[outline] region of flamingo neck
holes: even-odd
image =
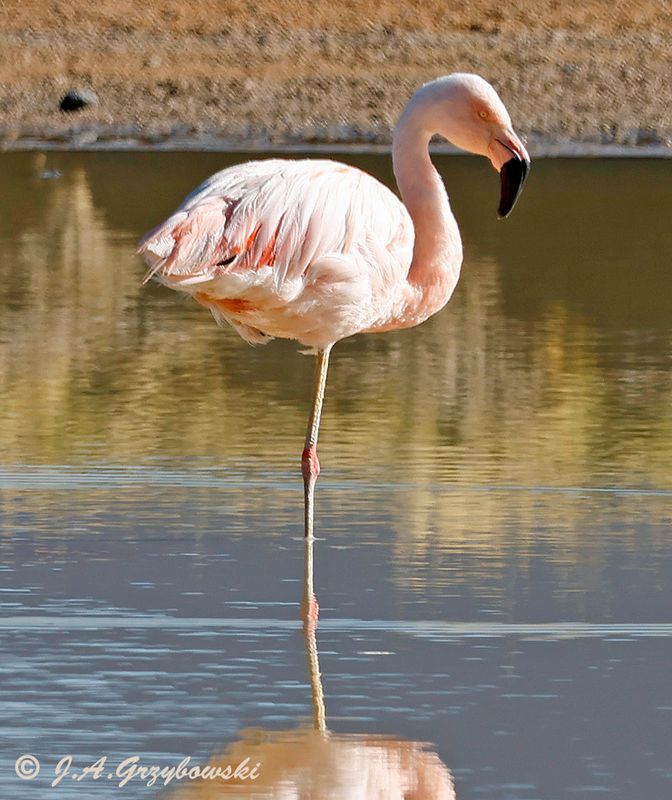
[[[405,315],[413,318],[412,324],[416,324],[442,308],[448,301],[459,279],[462,256],[462,246],[457,223],[452,213],[443,181],[432,163],[428,148],[433,131],[426,108],[412,100],[402,115],[395,129],[393,140],[393,169],[402,199],[413,221],[415,234],[413,256],[407,279],[409,294],[406,302]]]

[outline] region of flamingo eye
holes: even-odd
[[[487,111],[483,110],[481,110],[480,112],[479,110],[479,115],[482,119],[486,119],[488,116],[488,115]]]

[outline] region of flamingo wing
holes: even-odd
[[[211,309],[216,320],[230,322],[247,341],[264,341],[270,336],[295,338],[315,346],[366,329],[391,301],[395,286],[404,282],[412,259],[413,227],[405,207],[391,191],[365,172],[339,163],[321,160],[288,161],[275,159],[248,163],[223,170],[202,183],[165,222],[146,235],[138,247],[150,267],[147,278],[154,276],[170,287],[188,292]]]

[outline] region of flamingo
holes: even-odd
[[[392,151],[393,167],[401,198],[366,172],[333,160],[263,160],[237,165],[217,172],[196,188],[167,220],[144,236],[138,248],[149,267],[144,281],[155,278],[168,287],[188,294],[208,309],[219,324],[230,324],[247,343],[262,344],[275,337],[297,340],[318,357],[302,461],[304,492],[304,536],[313,538],[314,488],[320,471],[317,446],[330,352],[335,342],[358,333],[389,331],[418,325],[447,305],[458,281],[462,260],[461,238],[443,183],[427,151],[432,135],[438,134],[463,150],[486,156],[500,174],[501,190],[498,217],[507,217],[514,206],[529,170],[530,159],[497,92],[484,78],[473,74],[455,73],[426,83],[413,94],[394,129]]]

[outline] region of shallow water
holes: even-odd
[[[421,770],[435,757],[459,799],[580,800],[597,796],[667,800],[672,796],[672,273],[669,268],[672,161],[538,161],[511,220],[496,222],[497,177],[476,159],[438,158],[463,232],[466,265],[450,306],[417,330],[345,340],[333,352],[320,448],[323,471],[317,490],[315,585],[321,609],[317,640],[334,762],[342,772],[316,771],[314,797],[326,797],[338,779],[342,798],[356,795],[354,763],[389,772],[401,753]],[[313,712],[299,612],[303,578],[302,495],[299,467],[313,363],[287,341],[253,349],[214,325],[205,310],[160,287],[141,287],[142,266],[132,253],[139,235],[164,217],[200,179],[242,156],[191,153],[1,154],[4,190],[0,196],[0,508],[0,609],[3,795],[22,798],[153,796],[138,779],[121,790],[111,778],[49,785],[56,761],[67,752],[79,767],[107,754],[111,768],[132,754],[151,764],[203,763],[238,740],[273,773],[272,757],[245,728],[278,731],[301,750]],[[32,782],[14,777],[14,760],[24,752],[40,757],[43,772]],[[392,173],[385,155],[348,159],[390,182]]]

